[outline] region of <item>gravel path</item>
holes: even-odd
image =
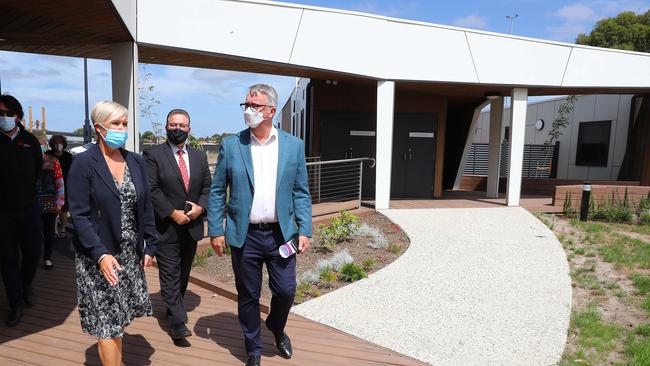
[[[295,307],[296,313],[433,365],[552,365],[558,363],[565,345],[571,306],[571,283],[567,260],[559,242],[548,228],[523,208],[502,208],[389,210],[381,212],[401,227],[411,238],[411,246],[405,254],[392,264],[366,279]]]

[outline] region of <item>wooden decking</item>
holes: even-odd
[[[3,324],[8,310],[4,289],[0,286],[0,314],[3,320],[0,324],[0,365],[39,365],[48,366],[71,365],[100,365],[95,338],[81,333],[76,301],[76,288],[73,261],[61,254],[56,254],[54,271],[39,270],[35,282],[37,305],[25,311],[22,324],[10,329]],[[124,341],[124,363],[130,365],[242,365],[245,359],[242,334],[237,318],[237,303],[191,283],[185,298],[189,313],[189,326],[195,335],[189,339],[192,347],[182,348],[174,345],[168,336],[156,268],[147,268],[147,277],[154,307],[154,317],[136,319],[126,330]],[[276,352],[271,334],[263,328],[264,353],[262,363],[266,365],[423,365],[417,361],[301,317],[291,314],[286,331],[291,336],[294,349],[294,357],[290,360],[283,359]]]

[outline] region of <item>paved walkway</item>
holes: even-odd
[[[366,279],[295,307],[293,312],[434,365],[550,365],[558,363],[565,344],[571,305],[571,283],[565,254],[552,232],[523,208],[475,208],[471,209],[431,209],[387,210],[382,213],[402,227],[412,240],[407,252],[395,262]]]

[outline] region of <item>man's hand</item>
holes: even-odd
[[[181,210],[174,210],[169,217],[178,225],[182,225],[186,224],[190,222],[190,218]]]
[[[100,270],[103,275],[110,285],[110,286],[114,286],[120,281],[117,275],[117,271],[122,271],[123,269],[118,262],[115,257],[109,254],[105,256],[99,263]]]
[[[153,257],[149,255],[145,254],[144,258],[143,259],[140,264],[141,264],[142,267],[149,267],[153,265]]]
[[[299,249],[301,253],[307,252],[306,251],[309,249],[310,245],[310,241],[308,237],[306,236],[299,236]]]
[[[187,201],[192,207],[192,209],[188,212],[186,214],[189,218],[191,221],[195,220],[203,213],[204,209],[200,206],[192,202]]]
[[[215,237],[211,237],[210,240],[211,246],[217,255],[221,257],[224,253],[224,251],[227,245],[225,242],[225,237],[223,236],[219,236]]]

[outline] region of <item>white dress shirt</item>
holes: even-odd
[[[179,158],[178,151],[183,149],[183,157],[186,167],[188,175],[188,179],[191,177],[189,159],[186,146],[187,146],[187,143],[183,144],[183,148],[179,149],[178,146],[177,146],[173,144],[168,141],[167,143],[168,143],[172,150],[174,157],[178,166],[179,162]]]
[[[277,222],[276,197],[276,184],[278,161],[279,147],[278,138],[279,138],[277,129],[273,126],[271,130],[270,135],[264,143],[261,143],[251,131],[251,151],[254,175],[254,193],[251,213],[250,218],[250,223],[264,223]]]

